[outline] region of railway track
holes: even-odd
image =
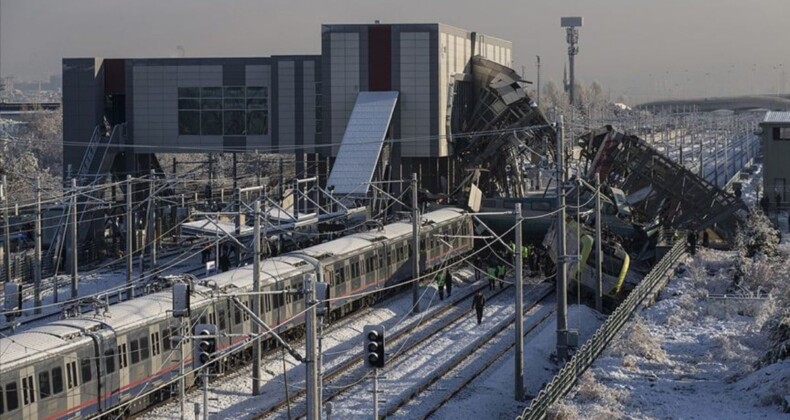
[[[473,312],[471,308],[471,299],[478,290],[487,288],[483,286],[474,289],[452,304],[434,312],[430,318],[413,324],[393,333],[388,333],[387,345],[390,350],[399,349],[395,354],[388,355],[388,364],[390,368],[402,361],[415,356],[414,352],[419,352],[422,348],[430,346],[432,341],[436,339],[450,326],[459,322],[469,322],[470,316]],[[368,369],[363,367],[362,352],[354,352],[351,356],[337,364],[324,374],[324,402],[331,402],[364,380],[368,373]],[[296,392],[289,400],[292,404],[296,404],[293,417],[301,417],[305,415],[304,399],[304,392]],[[288,401],[283,400],[261,411],[255,418],[264,418],[283,409]],[[551,286],[540,285],[537,298],[528,305],[532,308],[551,293]],[[511,288],[500,289],[488,296],[489,302],[498,298],[506,298],[500,295]],[[506,325],[497,326],[497,334],[512,324],[514,320],[510,320]],[[469,355],[459,354],[452,358],[461,360]],[[449,368],[454,367],[455,362],[444,364]],[[436,375],[436,379],[442,375]],[[401,406],[404,402],[396,405]]]

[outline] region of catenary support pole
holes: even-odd
[[[76,178],[72,178],[71,183],[72,192],[71,203],[70,225],[71,229],[70,234],[71,238],[70,254],[71,282],[70,295],[73,300],[78,296],[78,232],[77,203],[77,183]]]
[[[151,168],[149,183],[149,199],[148,226],[148,231],[147,238],[149,243],[150,269],[151,275],[155,272],[157,264],[157,257],[156,244],[157,240],[156,235],[156,227],[155,223],[156,217],[155,181],[155,170]]]
[[[179,319],[180,329],[179,352],[179,392],[180,414],[181,420],[185,419],[186,407],[185,409],[186,397],[185,393],[186,389],[185,382],[186,382],[185,375],[185,361],[184,344],[188,333],[187,328],[185,325],[184,317]]]
[[[305,302],[306,306],[306,347],[307,367],[306,371],[307,395],[307,420],[321,420],[321,402],[317,392],[318,376],[317,363],[318,359],[317,354],[316,332],[317,318],[315,299],[315,279],[313,274],[307,274],[304,278]]]
[[[600,174],[596,173],[595,179],[596,183],[596,189],[595,210],[596,214],[595,219],[595,223],[596,237],[595,242],[596,283],[596,294],[595,301],[596,309],[599,313],[603,311],[602,304],[603,283],[602,264],[602,237],[601,214],[601,201],[600,196],[601,190],[600,185]]]
[[[559,359],[563,361],[567,359],[567,341],[568,337],[567,324],[567,273],[565,225],[566,221],[565,194],[563,182],[564,176],[564,167],[563,163],[564,155],[563,145],[564,141],[564,123],[563,116],[560,115],[557,130],[557,153],[558,161],[556,166],[557,172],[555,180],[556,186],[556,193],[559,200],[557,222],[557,248],[556,252],[557,270],[556,288],[557,292],[557,355]]]
[[[260,293],[260,199],[254,202],[254,233],[253,256],[253,289],[256,293]],[[255,340],[253,346],[252,391],[253,395],[260,395],[261,389],[261,341]],[[253,295],[252,309],[257,316],[260,316],[260,309],[261,295]],[[261,329],[257,323],[253,323],[253,334],[256,336],[260,335]]]
[[[414,280],[412,283],[412,313],[416,314],[420,313],[419,300],[419,282],[415,280],[420,277],[420,249],[419,245],[420,225],[420,217],[418,205],[418,182],[416,173],[412,173],[411,183],[412,197],[411,201],[412,209],[412,220],[413,224],[412,237],[412,277]]]
[[[524,341],[523,285],[522,232],[521,219],[522,215],[521,208],[521,203],[515,203],[515,243],[514,250],[516,298],[515,301],[516,308],[515,315],[516,319],[515,328],[515,363],[514,367],[515,377],[515,397],[516,401],[523,401],[525,397],[524,380],[524,365],[523,361]]]
[[[133,237],[135,236],[133,220],[132,204],[133,196],[132,176],[127,174],[126,181],[126,249],[125,253],[126,261],[126,275],[127,297],[134,297],[134,291],[132,283],[133,263]]]
[[[36,201],[35,210],[34,233],[34,305],[36,314],[41,314],[41,291],[42,269],[42,237],[41,214],[41,184],[40,179],[37,175],[35,182],[35,189]],[[56,286],[53,293],[53,295],[56,303],[58,300],[58,291]]]
[[[2,200],[4,223],[4,236],[5,240],[4,244],[4,263],[5,281],[11,283],[12,279],[10,243],[10,229],[9,210],[8,187],[6,175],[2,175],[2,185],[0,194],[2,194]]]

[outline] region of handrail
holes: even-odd
[[[86,170],[87,170],[91,163],[97,147],[102,138],[100,128],[103,126],[97,125],[94,129],[91,136],[89,143],[77,172],[77,178],[83,175]]]
[[[677,261],[685,252],[685,242],[677,241],[671,249],[653,268],[640,283],[596,331],[593,335],[573,356],[558,373],[538,394],[529,405],[517,419],[522,420],[535,420],[544,419],[549,408],[569,392],[581,374],[585,372],[622,328],[637,308],[658,286]]]

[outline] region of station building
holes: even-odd
[[[423,185],[435,191],[440,187],[439,179],[452,173],[453,153],[451,118],[455,80],[470,80],[470,60],[475,54],[505,66],[511,66],[512,44],[508,41],[439,23],[427,24],[382,24],[322,25],[321,54],[259,57],[197,58],[67,58],[63,60],[63,81],[64,169],[66,178],[111,173],[117,177],[146,174],[157,165],[154,153],[226,153],[230,152],[295,153],[298,173],[304,168],[305,160],[330,161],[337,156],[360,92],[397,92],[397,101],[388,124],[386,136],[390,140],[389,162],[393,179],[405,179],[412,172],[418,172]]]
[[[760,125],[762,129],[763,171],[763,190],[765,195],[770,201],[772,208],[776,205],[785,208],[790,198],[788,181],[790,180],[790,168],[787,164],[787,158],[790,154],[790,112],[769,111]],[[778,196],[779,203],[775,202]]]

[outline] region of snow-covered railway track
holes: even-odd
[[[446,340],[454,341],[454,337],[444,334],[458,324],[475,324],[471,301],[478,287],[459,300],[426,318],[410,327],[387,335],[388,365],[384,372],[397,372],[402,364],[413,364],[415,359],[420,359],[420,351],[428,355],[435,342]],[[354,392],[362,383],[366,385],[369,371],[363,364],[362,352],[354,352],[324,375],[324,402],[343,399],[346,394],[357,394],[370,395],[367,391]],[[512,288],[498,289],[488,296],[489,302],[504,306],[512,302]],[[542,285],[535,288],[531,294],[529,308],[533,307],[551,293],[551,286]],[[303,393],[299,393],[298,398],[291,397],[292,417],[298,418],[305,415],[305,409]],[[276,406],[264,411],[259,417],[279,417],[286,414],[282,411],[287,401],[283,401]],[[454,353],[453,362],[442,362],[441,367],[451,370],[455,363],[467,358],[468,354]],[[497,324],[498,333],[513,323],[512,316],[509,322],[502,325]],[[483,334],[487,339],[480,342],[482,344],[497,334],[489,331]],[[429,378],[434,381],[441,377],[440,373]],[[386,404],[396,408],[405,402],[394,404]],[[362,411],[371,412],[369,403]],[[358,414],[342,412],[341,416]],[[491,328],[485,325],[480,328]]]

